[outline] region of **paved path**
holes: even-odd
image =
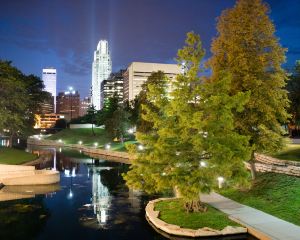
[[[201,198],[202,201],[208,203],[214,207],[229,215],[231,219],[235,220],[248,228],[250,234],[255,236],[260,239],[290,240],[300,240],[300,227],[298,226],[258,210],[238,203],[234,201],[224,197],[216,193],[212,193],[208,195],[202,195]]]
[[[290,138],[291,142],[294,144],[300,144],[300,138]]]

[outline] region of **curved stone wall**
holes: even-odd
[[[99,149],[97,148],[84,146],[79,144],[69,144],[59,143],[58,141],[50,140],[40,140],[32,138],[28,138],[27,140],[27,144],[37,145],[42,146],[48,146],[61,147],[65,147],[72,148],[80,150],[85,153],[99,155],[111,157],[124,159],[129,160],[129,154],[126,152],[121,152],[110,150]]]
[[[256,152],[255,157],[256,160],[255,165],[256,171],[261,172],[271,172],[284,174],[294,176],[300,176],[300,162],[286,160],[282,160],[278,159],[262,154],[257,154]],[[246,167],[250,170],[250,166],[249,163],[246,163]]]
[[[149,202],[146,207],[146,216],[152,225],[158,229],[171,235],[174,235],[188,237],[207,237],[220,236],[238,234],[242,234],[247,233],[247,228],[241,227],[236,227],[228,226],[226,227],[222,230],[217,230],[210,228],[206,227],[195,230],[193,229],[182,228],[179,226],[171,224],[169,224],[159,219],[159,211],[155,211],[154,209],[155,203],[159,202],[160,201],[172,199],[173,198],[161,198],[150,201]]]

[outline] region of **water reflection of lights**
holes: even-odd
[[[75,177],[76,175],[76,169],[74,167],[72,170],[72,177]]]
[[[72,199],[73,197],[73,192],[71,188],[70,188],[68,196],[68,199]]]
[[[76,168],[74,167],[73,166],[72,170],[68,169],[65,169],[64,172],[65,176],[68,177],[76,177]]]
[[[68,177],[70,176],[70,170],[69,169],[65,169],[64,172],[65,176]]]

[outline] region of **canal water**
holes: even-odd
[[[35,148],[31,147],[29,151],[39,153],[45,161],[35,167],[40,168],[56,169],[60,172],[61,178],[60,184],[48,186],[3,187],[0,192],[0,215],[0,239],[101,239],[105,240],[134,239],[158,239],[167,239],[153,229],[146,220],[144,208],[148,201],[159,196],[151,196],[127,189],[122,174],[128,171],[128,164],[92,158],[79,152],[66,149],[44,148]],[[219,238],[217,239],[255,239],[250,236]],[[172,239],[184,239],[172,237]]]

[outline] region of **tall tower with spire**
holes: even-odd
[[[108,78],[111,73],[112,69],[112,64],[107,40],[100,40],[97,46],[97,48],[94,52],[94,58],[92,66],[92,103],[94,106],[96,110],[100,110],[103,106],[102,107],[100,103],[101,101],[101,82],[106,79]]]

